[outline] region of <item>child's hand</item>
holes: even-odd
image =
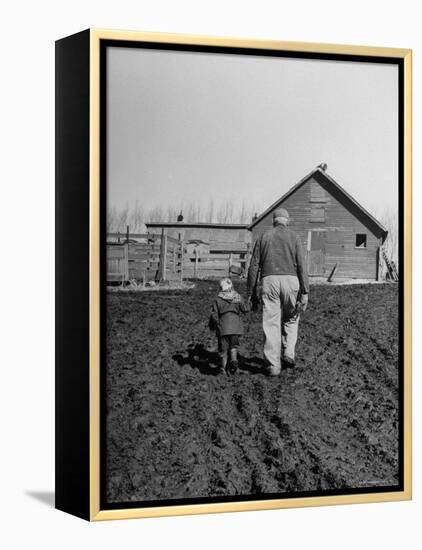
[[[218,327],[218,323],[213,315],[210,315],[208,325],[208,327],[211,332],[215,332],[216,331]]]

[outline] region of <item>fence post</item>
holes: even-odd
[[[125,281],[128,281],[129,279],[129,268],[128,264],[129,256],[129,244],[126,243],[124,246],[124,273]]]
[[[155,255],[154,257],[155,247],[155,238],[156,237],[152,236],[151,237],[149,240],[149,248],[150,246],[148,261],[149,266],[152,270],[155,267],[154,264]]]
[[[180,234],[179,236],[180,255],[180,281],[183,282],[183,272],[184,254],[184,245],[183,241],[180,237]]]
[[[159,276],[159,281],[163,281],[166,280],[166,274],[167,252],[167,228],[162,227],[161,240],[160,253]]]
[[[232,264],[232,252],[230,252],[228,262],[228,277],[230,277]]]
[[[198,277],[198,249],[196,248],[194,249],[195,257],[195,261],[194,274],[194,278],[197,279]]]
[[[246,255],[244,268],[244,272],[245,276],[247,276],[249,269],[250,262],[251,258],[251,243],[247,243],[247,250]]]

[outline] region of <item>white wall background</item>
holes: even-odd
[[[421,482],[417,464],[421,457],[420,440],[415,433],[414,501],[410,502],[148,520],[89,524],[56,511],[45,503],[53,489],[54,325],[54,40],[89,27],[99,27],[257,38],[405,47],[414,48],[414,195],[415,213],[420,209],[421,139],[420,110],[422,51],[418,2],[410,0],[355,0],[349,3],[330,0],[275,1],[167,0],[145,1],[75,0],[71,2],[27,1],[2,2],[0,9],[1,33],[0,135],[1,139],[0,190],[0,219],[2,249],[0,267],[1,298],[0,395],[0,502],[1,512],[0,543],[5,548],[76,548],[99,547],[103,549],[136,547],[149,548],[259,548],[272,547],[327,549],[420,548]],[[421,417],[419,360],[421,356],[418,340],[415,336],[414,383],[414,426],[418,430]],[[414,333],[420,331],[419,310],[421,293],[415,282],[421,256],[415,246]],[[421,216],[415,216],[414,241],[421,235]]]

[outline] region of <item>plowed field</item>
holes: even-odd
[[[215,368],[217,359],[215,338],[208,329],[209,308],[217,291],[217,282],[199,281],[190,291],[116,292],[107,295],[106,426],[106,502],[141,501],[205,497],[273,494],[398,485],[398,288],[391,284],[311,287],[309,309],[302,317],[297,348],[297,368],[282,371],[280,377],[270,378],[263,375],[261,314],[257,311],[245,319],[248,329],[241,341],[242,364],[240,372],[232,377],[217,375]],[[238,282],[237,288],[241,293],[245,289]]]

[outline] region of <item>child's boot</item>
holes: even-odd
[[[237,372],[238,368],[238,349],[234,348],[230,350],[230,360],[229,371],[231,374],[235,374]]]
[[[220,354],[220,359],[219,372],[226,374],[227,367],[228,361],[228,357],[227,352],[223,353]]]

